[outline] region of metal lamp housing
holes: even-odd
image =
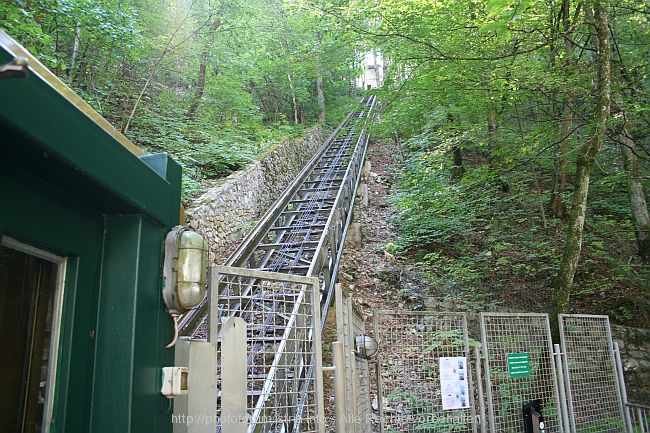
[[[373,337],[361,335],[355,338],[355,354],[360,357],[366,359],[371,358],[377,354],[378,350],[378,343]]]
[[[208,259],[207,242],[200,234],[178,225],[168,233],[165,240],[165,253],[163,273],[163,298],[170,314],[177,315],[197,306],[203,300],[206,290]]]

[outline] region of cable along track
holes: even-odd
[[[229,258],[224,266],[218,266],[219,276],[211,279],[212,300],[219,306],[209,309],[207,298],[195,309],[181,318],[179,324],[181,336],[195,340],[208,340],[218,342],[217,351],[221,350],[219,325],[231,317],[239,317],[246,321],[248,432],[312,431],[314,414],[321,411],[316,407],[316,397],[309,391],[314,389],[314,369],[320,361],[315,359],[321,348],[312,347],[321,337],[313,335],[313,329],[322,329],[333,295],[338,265],[349,223],[368,143],[367,129],[376,98],[372,96],[362,100],[357,111],[351,112],[330,136],[322,147]],[[317,292],[313,296],[299,277],[317,277]],[[221,389],[221,367],[217,364],[217,387]],[[320,323],[312,323],[315,317],[320,317]],[[221,410],[217,402],[217,414]],[[222,431],[218,422],[217,431]]]

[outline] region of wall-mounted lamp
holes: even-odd
[[[354,350],[356,355],[362,358],[367,359],[371,358],[377,354],[378,350],[378,343],[373,337],[361,335],[355,338],[355,348]]]
[[[174,318],[175,328],[175,339],[166,347],[172,347],[176,342],[178,335],[178,317],[187,311],[197,306],[203,299],[206,291],[208,256],[207,242],[200,234],[181,226],[175,226],[167,235],[165,241],[165,253],[163,269],[163,298],[169,313]]]

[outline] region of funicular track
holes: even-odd
[[[325,318],[331,299],[344,237],[351,215],[355,194],[359,181],[368,141],[366,124],[375,102],[375,96],[363,100],[360,110],[350,113],[330,136],[320,150],[305,167],[294,181],[276,201],[226,262],[226,266],[255,269],[265,271],[318,277],[322,280],[321,291],[321,318]],[[179,325],[181,335],[192,337],[200,335],[207,319],[207,298],[199,306],[181,318]]]
[[[314,407],[314,396],[306,390],[313,389],[313,374],[317,364],[313,343],[321,339],[313,335],[313,329],[321,329],[333,296],[338,267],[368,144],[367,127],[375,101],[373,95],[361,102],[358,109],[348,115],[297,177],[220,269],[231,269],[233,274],[222,273],[212,279],[210,300],[215,306],[210,307],[207,299],[196,309],[182,317],[179,324],[181,336],[192,339],[216,341],[219,353],[223,348],[220,324],[232,317],[242,318],[247,324],[247,391],[249,432],[284,431],[312,431],[307,418],[317,411]],[[311,295],[304,284],[299,284],[300,277],[311,277],[318,294]],[[321,322],[314,328],[310,323],[314,317],[321,317]],[[222,379],[221,366],[217,364],[217,385]],[[284,420],[268,423],[271,418]],[[217,424],[217,431],[221,432],[221,425]]]

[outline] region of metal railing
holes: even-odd
[[[373,311],[373,325],[375,336],[381,347],[376,359],[377,395],[377,411],[379,416],[380,432],[428,432],[447,431],[476,433],[478,427],[476,405],[473,384],[466,316],[461,313],[448,313],[405,311],[381,311]]]
[[[362,101],[358,111],[349,114],[345,120],[330,136],[319,152],[308,162],[303,170],[226,261],[226,266],[246,268],[306,276],[318,276],[321,280],[321,316],[324,320],[333,295],[339,259],[343,249],[343,244],[352,215],[353,202],[359,182],[368,142],[367,130],[375,100],[374,95]],[[205,299],[198,307],[182,317],[179,322],[182,335],[201,338],[205,333],[207,314],[207,303]]]
[[[223,361],[217,363],[217,388],[222,390],[217,407],[217,416],[223,418],[222,411],[228,409],[228,402],[238,398],[246,401],[245,413],[227,415],[229,420],[238,418],[247,419],[248,432],[321,432],[323,412],[321,367],[320,314],[318,297],[319,280],[314,278],[230,267],[216,266],[214,279],[218,282],[221,295],[210,297],[210,319],[209,340],[220,343],[217,348],[219,360],[245,349],[244,375],[238,378],[232,377],[236,367],[227,368]],[[241,318],[245,328],[245,339],[225,341],[222,337],[224,324],[232,317]],[[233,382],[246,384],[244,396],[236,392],[229,394],[222,384],[227,377]]]
[[[185,365],[205,365],[198,360],[192,361],[192,354],[214,349],[218,355],[196,355],[215,359],[217,380],[210,385],[210,373],[201,372],[202,383],[195,383],[203,397],[190,397],[180,406],[192,421],[201,416],[196,407],[207,413],[214,406],[212,418],[218,433],[278,433],[293,432],[322,433],[324,429],[320,332],[333,296],[339,261],[352,212],[353,204],[368,143],[367,125],[374,102],[374,96],[363,101],[358,112],[351,113],[230,257],[225,266],[212,266],[209,294],[199,307],[180,319],[181,334],[185,341],[179,361]],[[194,425],[189,428],[175,424],[175,431],[205,431]]]
[[[522,404],[530,401],[539,400],[542,405],[547,431],[552,432],[561,431],[560,408],[556,382],[556,372],[551,339],[548,315],[531,313],[525,314],[481,313],[480,317],[485,361],[485,373],[490,431],[524,431],[524,421],[522,415]]]
[[[631,433],[650,433],[650,407],[648,406],[641,405],[629,403],[626,403],[625,407],[631,426]]]
[[[379,417],[380,431],[473,431],[506,432],[525,431],[530,418],[525,416],[529,407],[533,407],[543,418],[545,432],[588,433],[650,433],[650,407],[627,403],[621,364],[617,344],[612,340],[608,318],[604,316],[580,315],[560,315],[562,345],[552,345],[548,315],[531,313],[480,313],[481,343],[476,342],[475,354],[466,347],[467,329],[464,316],[456,313],[396,311],[374,311],[373,327],[381,348],[376,363],[377,380],[376,385],[377,403],[374,409]],[[462,393],[457,391],[465,384],[455,375],[459,373],[443,363],[451,360],[466,361],[467,386],[474,384],[467,407],[461,404]],[[356,407],[359,418],[369,417],[373,411]],[[444,383],[444,376],[455,378],[453,390]],[[342,323],[350,329],[338,335],[354,332],[352,322]]]
[[[565,378],[571,431],[623,431],[625,418],[623,411],[623,399],[616,367],[615,355],[608,317],[592,315],[566,315],[560,314],[559,320],[562,351],[567,355],[565,364],[567,373]]]
[[[335,288],[337,332],[337,337],[343,348],[344,392],[342,397],[345,401],[343,430],[336,433],[372,433],[371,412],[369,363],[368,359],[358,356],[355,351],[355,345],[356,337],[365,335],[365,317],[354,305],[350,296],[342,288],[341,284],[337,284]],[[337,404],[342,404],[340,400]]]

